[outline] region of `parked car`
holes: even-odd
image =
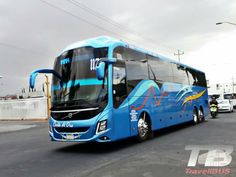
[[[217,100],[218,102],[218,112],[233,112],[233,105],[231,101],[226,99],[222,100]]]

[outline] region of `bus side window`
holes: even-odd
[[[198,81],[195,71],[191,69],[186,70],[188,71],[188,74],[190,85],[197,85]]]
[[[118,60],[113,66],[113,99],[114,107],[116,108],[120,107],[119,106],[124,100],[127,96],[126,76],[125,63],[124,61]]]
[[[206,87],[207,87],[205,76],[205,74],[201,72],[190,69],[188,69],[188,73],[190,84],[191,85]]]
[[[130,93],[142,80],[146,80],[149,79],[148,66],[146,55],[143,53],[129,48],[125,50],[124,56],[126,60],[127,74],[127,85],[128,93]]]
[[[157,57],[152,56],[148,55],[147,57],[148,59],[149,67],[149,71],[150,79],[154,80],[158,83],[171,82],[173,82],[173,75],[171,65],[171,63],[166,62],[162,60],[161,60]]]
[[[174,79],[174,82],[177,83],[187,85],[189,84],[188,73],[187,75],[186,69],[185,67],[178,64],[172,63],[172,67]]]

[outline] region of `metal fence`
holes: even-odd
[[[30,98],[32,99],[28,99],[10,100],[0,100],[0,120],[18,120],[37,119],[46,119],[47,117],[47,99],[45,98]]]

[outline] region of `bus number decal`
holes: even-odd
[[[91,59],[90,60],[90,69],[91,71],[96,70],[96,67],[100,59],[101,58],[95,58],[97,59],[93,58]]]

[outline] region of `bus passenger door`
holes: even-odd
[[[113,104],[114,110],[113,108],[114,126],[115,130],[117,139],[128,137],[130,136],[130,124],[128,111],[128,107],[129,106],[124,103],[127,102],[127,96],[126,77],[126,71],[125,62],[126,61],[117,59],[117,62],[113,64]]]

